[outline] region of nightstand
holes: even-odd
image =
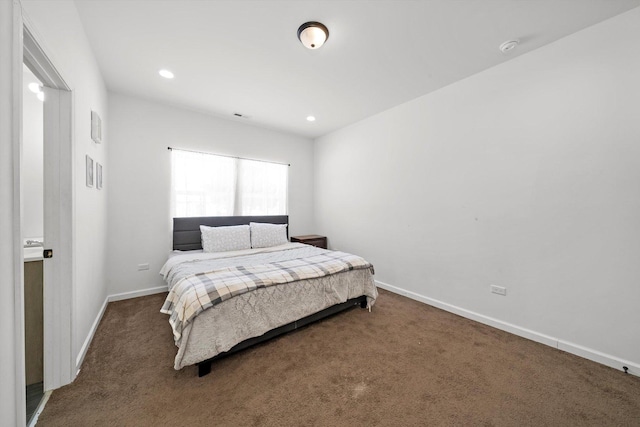
[[[300,236],[293,236],[290,238],[291,242],[297,242],[314,246],[325,249],[327,249],[327,237],[318,235],[304,235]]]

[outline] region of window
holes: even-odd
[[[288,166],[286,165],[236,158],[172,149],[172,195],[173,213],[175,217],[206,216],[265,215],[282,215],[287,213],[287,200]]]

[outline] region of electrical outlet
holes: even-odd
[[[506,288],[504,287],[499,286],[495,285],[491,285],[490,287],[491,293],[497,294],[499,295],[506,296]]]
[[[148,263],[144,263],[142,264],[138,264],[138,271],[149,270],[149,265]]]

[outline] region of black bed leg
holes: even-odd
[[[198,377],[202,377],[210,373],[211,371],[211,361],[206,361],[198,364]]]

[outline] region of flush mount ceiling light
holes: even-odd
[[[310,115],[311,116],[307,116],[306,120],[310,122],[312,122],[316,120],[316,118],[314,116]]]
[[[298,38],[305,47],[309,49],[318,49],[325,43],[329,36],[329,32],[326,26],[318,22],[311,21],[305,23],[300,26],[297,32]]]
[[[516,40],[512,40],[506,41],[499,46],[499,50],[503,53],[509,53],[509,52],[517,47],[519,43],[519,40],[515,39]]]
[[[166,69],[163,69],[159,70],[159,75],[163,77],[168,79],[172,79],[174,78],[174,74],[170,71]]]

